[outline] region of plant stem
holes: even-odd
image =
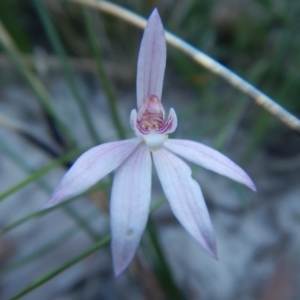
[[[150,238],[157,260],[157,264],[156,264],[158,276],[163,284],[164,289],[167,291],[169,298],[170,299],[174,300],[179,299],[184,299],[182,292],[179,290],[173,278],[172,273],[165,258],[162,248],[157,237],[157,233],[156,232],[154,223],[149,219],[147,227],[147,232]]]

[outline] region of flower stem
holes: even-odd
[[[158,261],[157,266],[157,270],[158,276],[160,279],[170,298],[171,299],[184,299],[184,297],[182,293],[177,286],[174,280],[170,269],[166,260],[162,249],[158,239],[156,231],[155,226],[151,219],[149,219],[147,227],[147,232],[149,236],[151,242],[156,255],[156,260]]]

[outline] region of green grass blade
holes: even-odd
[[[74,227],[67,230],[62,234],[61,234],[53,240],[49,242],[48,242],[44,245],[28,254],[11,262],[7,262],[1,265],[0,268],[0,272],[2,273],[16,269],[25,265],[31,262],[37,258],[42,256],[53,250],[65,242],[72,237],[78,232],[78,228]],[[91,221],[98,217],[98,212],[94,211],[87,217]]]
[[[150,208],[150,212],[152,212],[159,208],[160,206],[166,202],[166,198],[164,197],[160,197],[160,198],[151,204]]]
[[[82,197],[90,194],[103,188],[107,187],[110,183],[111,182],[106,182],[104,183],[102,182],[94,186],[87,191],[83,193],[66,200],[62,202],[57,205],[50,208],[36,211],[23,217],[19,219],[0,228],[0,237],[6,233],[14,229],[30,220],[34,219],[34,218],[42,216],[46,214],[47,214],[53,210],[55,210],[65,206],[70,203]]]
[[[47,34],[54,49],[57,54],[60,58],[65,76],[69,85],[70,89],[79,108],[86,125],[91,137],[96,145],[100,143],[100,139],[96,130],[93,123],[90,113],[85,101],[82,97],[77,87],[68,59],[66,52],[60,40],[52,21],[48,12],[43,2],[39,0],[32,0],[36,8]]]
[[[164,254],[160,245],[160,243],[157,237],[157,232],[156,234],[154,223],[149,219],[147,227],[147,232],[153,247],[155,254],[157,262],[157,272],[160,279],[163,284],[164,289],[166,290],[170,299],[184,299],[182,292],[181,292],[177,286],[167,262]]]
[[[40,81],[28,67],[24,61],[21,54],[16,47],[13,42],[8,33],[3,25],[0,19],[0,45],[4,50],[9,57],[16,69],[27,82],[35,93],[39,101],[43,108],[52,118],[56,123],[58,127],[63,135],[69,146],[74,145],[74,139],[71,133],[68,128],[60,118],[57,114],[51,102],[51,98],[48,92]]]
[[[31,46],[29,37],[26,30],[23,25],[20,16],[22,14],[21,9],[18,2],[12,1],[0,1],[0,19],[14,40],[17,44],[18,48],[23,52],[30,52]]]
[[[89,219],[87,217],[86,219],[79,214],[76,210],[69,206],[65,206],[64,209],[64,210],[83,231],[87,233],[87,234],[93,241],[97,241],[100,237],[98,233],[91,227],[89,223]]]
[[[106,235],[106,236],[85,251],[75,257],[59,267],[54,269],[37,280],[28,286],[23,290],[19,293],[12,297],[10,300],[15,300],[19,299],[40,286],[53,278],[74,265],[90,255],[108,244],[110,240],[110,235]]]
[[[36,217],[44,215],[48,213],[50,211],[43,210],[39,210],[39,211],[26,215],[26,216],[19,219],[18,220],[11,223],[2,227],[1,226],[0,233],[0,237],[2,236],[13,229]]]
[[[0,194],[0,201],[4,200],[6,198],[24,187],[29,184],[35,181],[55,168],[59,166],[64,163],[68,162],[74,159],[80,155],[83,151],[77,149],[75,150],[67,153],[61,156],[59,159],[55,160],[51,163],[45,167],[35,172],[26,178]],[[0,146],[0,150],[5,150],[1,147],[1,143]]]
[[[14,261],[3,264],[0,268],[0,272],[3,274],[5,272],[11,271],[23,266],[33,261],[37,258],[42,256],[59,246],[61,245],[68,240],[78,232],[77,226],[76,228],[69,229],[67,230],[57,238],[47,243],[38,249],[33,251],[30,253]]]
[[[229,136],[231,131],[235,129],[238,121],[245,110],[247,103],[246,101],[240,101],[240,98],[239,100],[234,103],[236,103],[228,113],[228,115],[225,121],[222,126],[220,126],[222,129],[216,136],[213,144],[215,149],[221,150],[228,137]]]
[[[118,112],[117,105],[115,97],[112,86],[105,70],[104,66],[101,52],[97,45],[92,23],[91,17],[87,8],[83,7],[82,11],[83,13],[83,18],[88,38],[91,48],[93,54],[97,64],[97,68],[98,74],[101,80],[108,104],[110,111],[113,123],[117,131],[118,135],[120,139],[125,139],[126,135],[123,125],[121,123],[120,117]]]
[[[86,232],[91,239],[96,240],[97,240],[98,236],[96,232],[91,228],[84,218],[80,216],[80,214],[70,207],[64,207],[64,211],[71,217],[74,222],[76,222],[79,227]],[[10,149],[2,143],[2,150],[4,149],[5,154],[19,167],[23,170],[28,173],[31,173],[32,171],[31,169],[21,157],[11,149]],[[50,193],[52,189],[48,187],[48,185],[43,181],[39,178],[37,182],[42,189],[48,194]],[[7,232],[7,227],[5,227],[2,231],[2,233]],[[21,224],[22,223],[16,223],[18,224],[14,226],[17,226]],[[24,220],[27,221],[27,219]]]

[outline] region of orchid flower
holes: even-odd
[[[221,153],[207,146],[193,141],[185,140],[169,139],[168,134],[174,132],[177,126],[177,118],[174,109],[170,109],[169,116],[165,119],[165,112],[161,102],[163,82],[166,60],[166,45],[164,29],[156,8],[149,18],[142,40],[138,58],[137,75],[137,110],[133,109],[130,118],[130,124],[137,138],[120,141],[106,143],[92,148],[80,156],[63,178],[44,207],[50,207],[60,202],[83,192],[113,171],[115,171],[111,195],[110,216],[112,240],[111,242],[114,271],[116,276],[123,272],[132,260],[146,226],[149,213],[151,196],[151,170],[153,161],[165,195],[175,216],[184,227],[212,257],[217,258],[216,242],[214,232],[208,211],[200,188],[196,181],[191,177],[191,169],[179,156],[191,162],[230,178],[247,186],[255,192],[255,187],[251,179],[242,169]]]

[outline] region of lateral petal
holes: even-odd
[[[164,123],[162,127],[158,131],[158,133],[163,134],[168,134],[172,133],[176,130],[177,126],[177,116],[174,109],[172,108],[171,107],[168,118],[167,119]]]
[[[55,205],[62,201],[81,193],[88,189],[108,174],[120,166],[120,165],[135,149],[141,142],[140,139],[135,138],[127,140],[107,143],[96,146],[87,151],[80,156],[61,180],[59,184],[51,196],[44,205],[43,208],[47,208]]]
[[[110,214],[111,218],[112,246],[112,253],[115,276],[121,274],[131,261],[139,244],[142,234],[146,226],[150,208],[151,190],[151,157],[150,152],[144,144],[141,144],[135,151],[117,170],[115,174],[112,188]]]
[[[179,158],[164,148],[160,150],[152,153],[153,158],[156,170],[164,192],[174,214],[183,226],[200,244],[212,257],[217,258],[217,254],[215,237],[209,214],[200,188],[196,181],[191,176],[191,171],[188,165]]]
[[[191,162],[222,175],[229,177],[229,178],[245,185],[254,191],[256,191],[256,188],[253,182],[246,172],[236,164],[227,157],[218,151],[203,144],[197,142],[186,140],[168,139],[164,144],[165,148]]]
[[[134,109],[131,111],[130,118],[130,124],[133,131],[137,137],[143,137],[144,134],[140,131],[137,125],[137,113],[136,109]]]
[[[138,58],[137,73],[137,107],[139,108],[142,104],[150,95],[154,95],[161,99],[166,60],[166,45],[164,29],[159,15],[157,9],[154,9],[148,20],[148,22],[143,35]]]

